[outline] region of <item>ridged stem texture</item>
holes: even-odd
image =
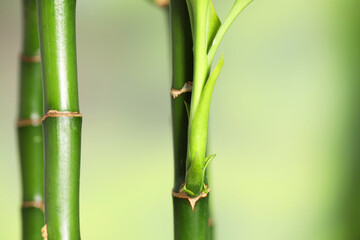
[[[22,240],[37,240],[42,239],[41,234],[41,229],[44,224],[44,216],[42,208],[43,204],[43,141],[41,121],[43,110],[41,68],[39,56],[40,52],[39,43],[36,4],[36,0],[23,0],[23,44],[21,56],[20,85],[19,97],[18,132],[18,139],[21,165],[23,205],[22,210]]]
[[[38,0],[38,11],[43,80],[44,94],[44,113],[57,113],[43,119],[43,125],[45,156],[45,221],[49,240],[80,240],[79,215],[79,187],[81,130],[82,118],[71,114],[79,113],[77,73],[76,46],[75,17],[76,0]]]

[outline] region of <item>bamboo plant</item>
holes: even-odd
[[[41,239],[41,229],[44,224],[43,203],[43,141],[41,119],[43,112],[42,81],[41,76],[40,53],[37,18],[36,0],[23,0],[23,44],[21,58],[20,89],[19,113],[17,125],[18,129],[18,138],[21,164],[22,186],[23,201],[22,208],[22,240],[37,240]]]
[[[232,23],[242,11],[253,0],[236,0],[225,20],[221,23],[210,0],[170,0],[170,22],[171,28],[173,73],[172,82],[172,111],[175,169],[175,178],[173,192],[174,218],[175,239],[197,240],[214,239],[211,223],[209,208],[209,188],[206,184],[206,168],[216,155],[206,156],[207,151],[207,137],[210,103],[214,87],[223,65],[224,54],[211,73],[211,67],[216,53],[222,39]]]
[[[81,133],[82,117],[79,111],[77,74],[76,45],[75,16],[76,0],[37,0],[39,29],[42,65],[44,105],[43,127],[45,160],[45,226],[43,230],[44,239],[55,240],[80,240],[79,217],[79,189]]]

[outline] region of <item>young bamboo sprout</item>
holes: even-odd
[[[19,147],[21,163],[23,204],[22,205],[22,240],[37,240],[41,239],[41,228],[44,224],[43,203],[43,141],[41,121],[41,117],[43,112],[42,83],[41,75],[40,54],[37,19],[36,0],[23,0],[23,46],[21,58],[20,96],[18,123],[17,121]]]
[[[175,166],[175,181],[173,193],[175,239],[182,240],[197,240],[214,239],[209,210],[209,188],[206,184],[206,168],[216,155],[206,157],[207,135],[210,104],[214,87],[223,65],[224,59],[223,55],[211,74],[210,74],[212,62],[221,40],[231,24],[240,13],[252,0],[237,0],[222,25],[210,0],[170,0],[170,14],[173,64],[172,103]],[[193,80],[192,84],[186,83],[191,79]],[[190,96],[186,92],[192,91],[190,100]]]
[[[45,225],[42,235],[50,240],[80,240],[79,217],[79,185],[81,129],[82,119],[79,110],[77,76],[75,17],[76,0],[37,0],[42,65],[44,101],[43,129],[45,154]]]
[[[189,130],[188,151],[186,163],[186,176],[185,183],[182,189],[190,198],[196,197],[203,193],[209,192],[204,182],[206,168],[216,155],[205,157],[206,149],[207,133],[209,113],[211,99],[214,86],[223,65],[223,55],[211,74],[210,74],[212,62],[218,47],[224,35],[234,20],[241,12],[252,0],[237,0],[222,25],[216,13],[210,0],[186,0],[189,12],[194,46],[194,65],[193,88],[190,111],[189,122]]]
[[[191,30],[188,11],[185,0],[170,0],[170,23],[172,47],[172,88],[171,93],[172,119],[174,154],[174,166],[175,170],[174,175],[173,198],[174,222],[174,235],[176,240],[206,239],[201,236],[206,236],[208,229],[207,225],[208,217],[208,200],[200,200],[194,212],[189,207],[189,203],[187,199],[182,197],[179,192],[185,180],[188,131],[187,133],[188,123],[188,118],[187,107],[190,103],[190,94],[188,93],[190,89],[188,81],[192,79],[193,71],[193,60]],[[188,87],[183,88],[187,83]],[[198,236],[202,237],[196,238]]]

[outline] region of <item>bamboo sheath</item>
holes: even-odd
[[[82,119],[79,110],[78,95],[76,49],[75,16],[76,0],[38,0],[38,13],[44,93],[44,108],[43,127],[45,158],[45,221],[47,231],[44,235],[50,240],[80,240],[79,215],[79,193],[81,130]]]
[[[185,180],[188,133],[188,114],[186,108],[185,101],[189,106],[191,97],[189,93],[183,93],[175,98],[171,98],[174,151],[174,166],[175,166],[173,194],[174,226],[174,234],[176,240],[204,240],[208,239],[208,219],[209,215],[208,202],[208,196],[197,201],[193,211],[188,199],[177,197]],[[173,70],[172,83],[172,89],[182,89],[185,84],[193,78],[193,54],[192,49],[193,47],[189,17],[186,1],[182,0],[170,0],[170,19],[172,50],[172,66]]]
[[[20,74],[19,109],[17,126],[18,128],[18,140],[21,166],[22,186],[22,240],[37,240],[41,239],[41,229],[44,224],[43,203],[43,141],[41,119],[43,109],[42,86],[39,43],[37,17],[36,4],[36,0],[23,0],[23,45],[20,60]]]

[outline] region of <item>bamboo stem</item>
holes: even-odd
[[[76,0],[38,0],[38,13],[44,93],[44,110],[43,127],[45,155],[45,221],[47,225],[47,233],[49,240],[80,240],[79,215],[79,187],[81,131],[82,118],[79,112],[77,77],[76,48],[75,17]],[[55,111],[58,114],[52,115]]]
[[[41,121],[43,101],[42,96],[42,88],[41,69],[39,56],[40,52],[39,43],[36,4],[36,0],[23,0],[23,43],[21,59],[20,92],[19,112],[17,125],[18,129],[18,138],[21,166],[23,203],[22,204],[22,240],[37,240],[41,239],[41,234],[40,230],[44,223],[43,204],[43,142]]]
[[[180,90],[187,82],[192,80],[193,76],[193,44],[191,34],[191,29],[186,1],[181,0],[170,0],[170,19],[171,29],[172,51],[172,66],[173,70],[172,83],[172,89]],[[197,201],[194,211],[193,211],[188,199],[176,197],[180,194],[173,194],[174,224],[174,232],[176,240],[205,240],[207,235],[208,227],[208,196]],[[188,114],[186,108],[186,104],[190,106],[191,94],[187,93],[183,93],[175,98],[171,98],[172,112],[173,137],[174,149],[174,163],[175,169],[173,193],[179,193],[185,180],[187,151],[188,131]]]
[[[174,39],[181,38],[186,33],[191,33],[192,39],[191,49],[187,49],[184,51],[193,51],[193,60],[192,64],[193,76],[191,103],[188,108],[189,116],[188,127],[185,181],[178,194],[174,195],[182,198],[186,198],[192,206],[194,212],[194,204],[199,198],[208,205],[208,188],[206,184],[206,170],[209,164],[214,158],[215,154],[207,156],[207,141],[208,123],[210,107],[214,87],[222,68],[224,61],[224,54],[211,72],[211,67],[214,55],[224,35],[234,20],[252,0],[236,0],[225,21],[222,25],[210,0],[186,0],[188,15],[184,11],[184,1],[176,5],[177,1],[170,1],[173,44],[173,58],[175,63],[181,55],[177,56],[178,52],[177,45],[180,46],[179,51],[184,50],[181,41],[176,42]],[[208,230],[209,209],[206,207],[206,214],[198,214],[202,217],[206,217],[207,222],[204,226],[205,231],[196,231],[200,229],[191,229],[191,226],[180,229],[185,232],[191,230],[187,236],[183,239],[190,239],[195,234],[199,232],[204,235],[194,237],[194,239],[200,239],[213,238],[212,234]],[[185,221],[192,222],[192,226],[202,223],[203,218],[194,223],[189,219]],[[172,67],[175,68],[184,63],[180,61]],[[181,20],[179,25],[176,20],[178,15]]]
[[[170,0],[170,20],[172,48],[172,89],[182,89],[185,84],[192,79],[193,71],[193,58],[191,33],[186,4],[181,0]],[[174,186],[174,190],[179,191],[181,186],[184,182],[185,178],[186,166],[187,144],[188,132],[187,134],[188,124],[188,116],[185,101],[188,105],[191,99],[191,95],[187,93],[183,93],[176,98],[171,98],[172,108],[173,141],[174,147],[175,179]]]

